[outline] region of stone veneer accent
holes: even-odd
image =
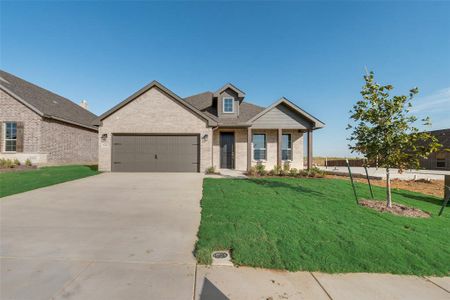
[[[200,171],[203,172],[212,164],[212,128],[208,127],[207,121],[196,115],[185,107],[178,103],[168,95],[155,86],[126,105],[104,119],[99,129],[99,169],[102,171],[111,171],[111,134],[118,133],[147,134],[151,133],[160,134],[199,134],[202,138],[206,134],[209,136],[207,141],[200,139]],[[107,134],[106,140],[102,141],[102,134]]]
[[[44,165],[54,164],[83,163],[96,164],[98,152],[97,133],[95,130],[90,130],[60,122],[56,122],[52,120],[44,119],[36,113],[0,89],[0,122],[3,136],[3,123],[9,121],[24,123],[24,145],[23,152],[11,153],[7,153],[3,152],[3,137],[1,141],[0,158],[17,159],[23,163],[28,159],[37,164]]]
[[[213,142],[213,163],[216,168],[220,168],[220,132],[235,132],[235,169],[243,171],[247,169],[247,128],[243,129],[222,129],[220,128],[214,131]],[[252,129],[252,133],[266,133],[267,149],[267,160],[261,162],[266,166],[266,170],[271,170],[277,163],[277,129]],[[304,153],[303,146],[304,142],[303,137],[303,132],[299,132],[299,130],[284,130],[281,132],[291,134],[293,146],[293,159],[290,163],[291,168],[304,169],[303,162],[303,157]],[[252,167],[258,163],[252,159]],[[252,157],[253,159],[253,145],[252,147]]]

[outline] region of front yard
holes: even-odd
[[[337,179],[267,178],[242,180],[238,179],[208,179],[204,180],[201,223],[196,251],[197,258],[200,263],[210,263],[210,255],[213,250],[231,249],[234,264],[277,269],[331,272],[368,272],[425,275],[448,275],[450,270],[450,208],[446,209],[441,217],[436,217],[442,202],[439,198],[401,190],[393,190],[393,198],[394,202],[419,208],[432,214],[431,218],[425,219],[407,218],[379,212],[356,205],[349,181]],[[360,197],[369,199],[368,185],[357,183],[358,193]],[[375,198],[384,199],[385,189],[378,187],[374,187]]]
[[[96,167],[91,166],[73,165],[68,166],[48,167],[26,171],[14,172],[0,173],[0,198],[6,196],[23,192],[35,189],[60,183],[85,177],[95,175],[99,173],[96,169]]]

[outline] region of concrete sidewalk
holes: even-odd
[[[398,169],[391,169],[391,179],[410,180],[425,179],[440,180],[444,180],[445,175],[450,175],[450,171],[440,170],[406,170],[402,173],[398,173]],[[378,179],[386,179],[386,170],[383,168],[368,168],[368,172],[369,176],[374,177]],[[348,175],[348,167],[326,167],[320,166],[319,168],[330,173],[340,174],[344,174]],[[366,175],[365,171],[363,167],[351,167],[352,174]]]
[[[100,175],[64,183],[2,198],[0,202],[0,299],[28,300],[51,299],[113,300],[132,299],[215,299],[359,299],[450,299],[450,279],[376,274],[353,274],[335,275],[305,272],[288,272],[240,267],[219,267],[197,266],[193,253],[200,217],[203,174],[104,173]]]
[[[197,266],[196,280],[195,299],[199,300],[252,299],[318,299],[354,300],[375,299],[406,299],[410,300],[419,299],[435,300],[442,299],[450,300],[450,277],[438,278],[428,278],[413,276],[403,276],[387,274],[372,274],[364,273],[342,274],[328,274],[312,272],[287,272],[244,267],[202,266]]]

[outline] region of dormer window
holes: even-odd
[[[226,97],[224,98],[223,99],[223,112],[226,113],[234,113],[234,98],[232,97]]]

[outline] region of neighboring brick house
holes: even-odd
[[[421,168],[432,170],[450,170],[450,129],[443,129],[439,130],[430,131],[430,133],[438,139],[439,143],[443,145],[441,150],[437,152],[433,153],[426,159],[421,159],[420,164]]]
[[[292,167],[303,169],[303,135],[307,133],[308,167],[312,167],[312,131],[324,127],[323,123],[283,97],[267,108],[260,107],[244,101],[245,93],[231,84],[227,84],[215,92],[206,92],[183,99],[156,81],[153,81],[99,117],[96,123],[99,127],[99,169],[103,171],[182,172],[203,172],[209,167],[247,170],[258,163],[266,165],[267,169],[289,162]]]
[[[97,116],[82,107],[63,97],[35,85],[4,71],[0,71],[0,158],[17,159],[22,162],[30,159],[33,163],[41,165],[70,164],[81,163],[96,164],[98,160],[98,137],[97,128],[92,125]]]

